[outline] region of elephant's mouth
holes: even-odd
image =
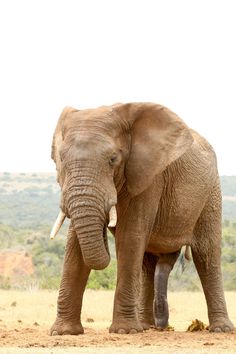
[[[112,229],[114,229],[116,225],[117,219],[117,215],[116,208],[117,207],[113,206],[110,211],[103,229],[103,238],[106,250],[109,253],[108,243],[107,230],[108,227]],[[61,210],[60,210],[59,214],[53,227],[50,236],[50,238],[53,239],[59,231],[67,215]]]

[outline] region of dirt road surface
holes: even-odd
[[[82,319],[86,334],[77,336],[49,336],[48,332],[56,316],[56,305],[57,293],[53,291],[34,291],[28,292],[6,291],[1,290],[0,295],[0,353],[9,354],[57,354],[86,353],[111,354],[168,353],[205,353],[236,353],[236,333],[210,333],[206,330],[199,332],[186,332],[187,328],[196,317],[207,324],[207,313],[203,293],[169,293],[170,315],[170,324],[175,327],[175,332],[162,332],[152,329],[141,334],[127,335],[109,334],[108,329],[111,323],[112,313],[112,305],[114,293],[110,291],[95,291],[87,290],[84,299]],[[232,321],[236,324],[236,292],[227,292],[226,296],[229,312]]]

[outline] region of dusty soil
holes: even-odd
[[[207,318],[205,301],[202,293],[169,293],[170,315],[170,324],[175,327],[175,332],[158,332],[154,328],[141,334],[127,335],[108,334],[108,328],[111,322],[112,310],[113,292],[87,290],[85,294],[82,319],[86,334],[78,336],[59,336],[49,337],[48,331],[56,316],[56,292],[41,291],[27,292],[0,291],[0,353],[8,354],[43,353],[55,354],[68,353],[173,353],[236,353],[236,332],[225,334],[210,333],[206,331],[191,333],[185,331],[193,319],[197,318],[207,324]],[[225,293],[231,320],[236,324],[236,312],[235,293]]]

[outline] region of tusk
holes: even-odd
[[[191,249],[190,245],[186,245],[185,252],[185,259],[189,261],[192,259],[191,256]]]
[[[114,206],[110,209],[109,216],[109,222],[108,227],[115,227],[117,222],[117,216],[116,207]]]
[[[54,238],[57,234],[61,227],[64,221],[66,216],[65,213],[63,213],[60,209],[60,211],[54,225],[53,226],[53,227],[50,234],[50,239],[54,239]]]

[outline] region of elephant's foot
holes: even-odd
[[[132,319],[134,320],[122,318],[124,319],[115,320],[110,327],[109,330],[110,333],[127,334],[135,334],[143,331],[143,327],[141,323],[138,321],[134,319]]]
[[[226,317],[219,317],[210,322],[209,331],[212,332],[230,332],[234,330],[235,328],[231,321]]]
[[[154,327],[154,323],[150,323],[149,321],[141,321],[141,325],[144,331],[145,330],[149,330],[153,325]]]
[[[149,315],[151,316],[140,316],[140,319],[139,317],[142,326],[143,328],[143,330],[147,330],[151,328],[151,327],[155,325],[153,317],[153,314]]]
[[[84,332],[84,330],[80,322],[76,321],[68,320],[57,318],[50,330],[50,335],[54,336],[55,335],[74,335],[83,334]]]

